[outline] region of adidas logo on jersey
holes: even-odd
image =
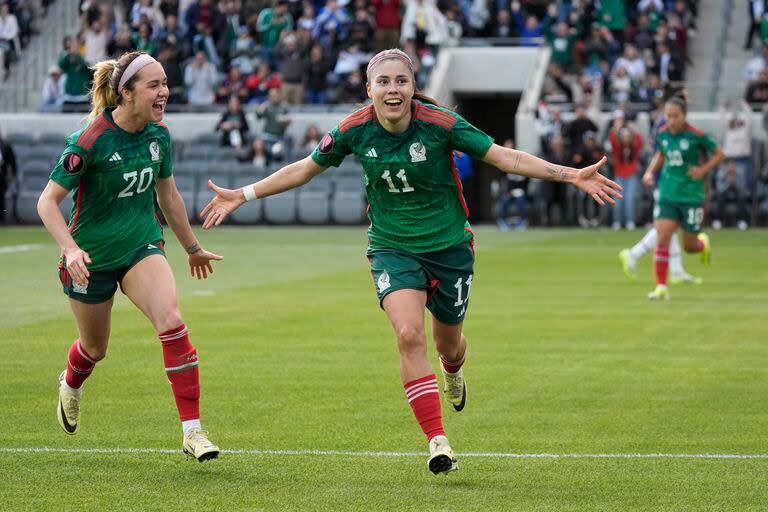
[[[115,152],[109,159],[109,161],[121,161],[122,159],[119,154],[120,153]]]
[[[370,148],[368,152],[364,155],[371,158],[377,158],[378,156],[376,151],[374,148]]]

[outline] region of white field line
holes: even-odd
[[[41,244],[25,244],[21,245],[5,246],[0,246],[0,254],[8,254],[12,253],[25,252],[39,249],[44,246]]]
[[[534,459],[761,459],[768,460],[768,454],[710,453],[564,453],[516,453],[474,452],[464,453],[460,452],[456,455],[460,458],[491,458]],[[427,453],[411,452],[389,452],[326,450],[259,450],[231,449],[222,450],[222,454],[264,456],[322,456],[355,457],[398,458],[411,457],[425,457]],[[139,448],[70,448],[34,447],[0,447],[0,453],[55,453],[78,454],[109,454],[113,455],[132,454],[174,454],[181,453],[181,449]]]

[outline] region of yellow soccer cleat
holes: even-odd
[[[446,400],[452,405],[453,409],[457,412],[461,411],[464,407],[466,402],[466,384],[463,375],[463,370],[461,369],[455,373],[449,373],[444,369],[442,369],[444,380],[444,392]]]
[[[193,428],[184,433],[183,444],[183,452],[188,455],[192,456],[201,462],[211,459],[217,458],[220,452],[219,447],[212,443],[208,438],[208,432],[197,428]]]
[[[703,278],[696,276],[694,276],[686,272],[682,272],[684,273],[670,275],[669,282],[672,284],[694,284],[699,285],[703,283]]]
[[[57,408],[57,418],[60,425],[65,432],[70,435],[76,434],[79,430],[80,402],[82,393],[74,391],[65,384],[65,375],[66,371],[63,371],[59,377],[58,401]]]
[[[701,262],[705,265],[709,265],[711,260],[711,244],[710,239],[706,233],[699,233],[697,237],[702,242],[704,246],[701,252]]]
[[[631,280],[635,280],[637,276],[636,275],[636,263],[632,257],[629,249],[622,249],[619,254],[619,258],[622,265],[623,271],[627,277]]]
[[[449,443],[447,437],[443,436],[436,436],[429,441],[430,456],[428,463],[429,470],[435,474],[443,473],[447,473],[458,469],[458,465],[457,460],[453,453]]]
[[[665,285],[657,285],[656,288],[647,295],[648,299],[654,301],[669,300],[670,296],[668,289]]]

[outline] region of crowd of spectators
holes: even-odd
[[[8,78],[11,66],[17,59],[20,51],[28,45],[32,36],[39,33],[38,24],[46,8],[54,0],[0,0],[0,81]]]
[[[610,214],[555,183],[503,183],[499,208],[500,225],[506,224],[510,207],[523,211],[516,226],[525,226],[528,195],[535,192],[547,206],[541,220],[545,223],[561,222],[570,208],[574,221],[586,227],[607,223],[617,227],[635,227],[636,199],[643,195],[637,179],[649,157],[652,134],[640,133],[633,121],[636,111],[650,111],[653,125],[668,92],[685,81],[690,39],[696,35],[697,0],[126,0],[120,1],[88,0],[81,2],[82,24],[80,32],[64,41],[60,59],[50,70],[44,88],[44,109],[55,110],[66,104],[87,102],[90,65],[107,57],[115,58],[132,49],[146,50],[164,64],[171,93],[170,103],[186,109],[216,110],[223,112],[216,128],[221,145],[235,148],[240,159],[266,166],[302,146],[284,135],[290,120],[286,104],[362,103],[366,100],[364,68],[375,51],[399,45],[415,60],[418,85],[423,86],[441,47],[456,45],[466,38],[493,38],[494,43],[528,46],[548,45],[552,51],[551,62],[544,81],[537,123],[544,158],[576,167],[608,155],[613,176],[631,193]],[[727,115],[724,108],[724,147],[734,170],[716,173],[715,194],[747,183],[746,191],[753,175],[743,144],[746,114],[734,111]],[[749,64],[748,102],[768,100],[768,45],[762,44],[759,53]],[[598,110],[614,111],[612,123],[602,131],[593,120]],[[264,121],[264,130],[256,135],[247,124],[246,110]],[[768,17],[758,13],[760,38],[768,37]]]

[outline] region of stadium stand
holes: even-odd
[[[361,99],[358,75],[375,51],[398,44],[415,60],[419,85],[445,93],[446,70],[437,71],[455,47],[472,48],[495,47],[548,48],[547,52],[529,53],[545,66],[540,79],[524,86],[536,95],[531,120],[518,116],[521,148],[547,154],[552,136],[563,133],[569,163],[584,152],[584,138],[595,132],[600,146],[610,153],[610,135],[627,126],[640,131],[644,139],[642,166],[651,154],[652,130],[665,96],[687,86],[692,108],[710,112],[741,95],[758,113],[768,101],[768,29],[768,16],[763,2],[748,2],[750,17],[741,16],[735,0],[632,0],[624,2],[581,0],[516,0],[509,2],[410,0],[366,0],[314,2],[215,0],[153,0],[91,1],[60,0],[43,3],[44,9],[26,20],[21,46],[32,42],[11,68],[22,70],[0,101],[5,110],[84,111],[88,108],[73,88],[85,79],[82,66],[135,49],[151,52],[165,67],[172,96],[167,112],[222,114],[231,95],[239,98],[250,127],[239,147],[222,146],[215,122],[186,138],[174,135],[177,179],[192,219],[209,197],[204,177],[215,176],[232,185],[263,174],[253,163],[253,140],[264,139],[267,155],[254,160],[270,169],[306,155],[307,147],[299,147],[309,124],[319,124],[324,132],[354,107],[339,101]],[[353,168],[338,169],[295,194],[273,199],[238,215],[234,223],[363,223],[365,206],[359,163]],[[768,202],[761,172],[763,159],[761,115],[752,118],[750,163],[745,179],[753,221],[768,217]],[[37,136],[5,129],[20,162],[50,165],[59,155],[65,134],[48,130]],[[63,74],[69,97],[57,105],[41,105],[39,97],[18,91],[50,87],[56,73]],[[271,89],[278,89],[283,101],[271,119],[260,119],[261,109]],[[725,138],[728,129],[717,118],[703,114],[704,127]],[[648,220],[650,197],[641,187],[637,203],[640,223]],[[528,187],[534,213],[542,209],[541,188],[533,179]],[[275,119],[287,119],[286,136],[274,140]],[[742,45],[746,34],[760,36],[753,54]],[[567,196],[564,211],[575,213],[577,197]],[[599,224],[612,224],[609,210],[598,212]],[[576,215],[562,215],[564,223],[577,223]],[[49,21],[53,15],[65,21],[64,28]],[[592,127],[576,118],[583,109]],[[461,80],[477,80],[471,74],[463,73]],[[35,25],[45,35],[34,38]],[[525,139],[535,132],[535,145]],[[743,81],[732,80],[734,73],[744,77]]]

